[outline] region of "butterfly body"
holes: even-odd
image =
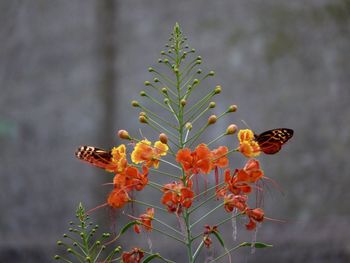
[[[292,138],[294,132],[292,129],[286,128],[276,128],[278,129],[274,129],[266,131],[258,135],[256,133],[254,136],[262,152],[266,154],[274,154],[280,151],[281,147],[291,138]]]
[[[113,165],[112,160],[112,156],[111,151],[107,151],[96,147],[90,146],[80,146],[75,153],[76,157],[79,159],[92,164],[93,165],[100,168],[108,170],[112,168]]]

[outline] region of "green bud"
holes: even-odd
[[[192,85],[195,85],[199,83],[199,80],[198,79],[194,79],[192,83]]]
[[[193,52],[194,54],[195,50],[194,47],[193,49],[192,47],[191,52]]]
[[[59,246],[63,244],[63,242],[59,240],[59,242],[58,240],[56,244]]]
[[[134,107],[139,107],[140,106],[138,101],[134,100],[132,102],[131,100],[131,105]]]
[[[158,60],[158,63],[162,63],[163,61],[160,57]]]
[[[147,96],[146,92],[145,91],[141,91],[140,93],[140,97],[141,95],[142,97]]]
[[[185,127],[187,130],[191,130],[192,128],[192,124],[189,122],[188,121],[185,125]]]
[[[160,53],[161,55],[165,55],[166,54],[165,51],[161,51]]]
[[[213,71],[211,71],[207,74],[210,76],[214,76],[215,74],[215,72]]]
[[[151,67],[149,67],[148,70],[149,72],[153,72],[155,70]]]
[[[78,244],[79,243],[75,242],[74,241],[73,246],[77,247],[75,246],[78,246]]]
[[[63,237],[66,238],[69,236],[67,234],[63,234]]]
[[[214,94],[220,94],[221,92],[221,86],[219,85],[218,84],[215,88],[214,92],[216,93]]]
[[[144,84],[145,86],[149,86],[151,83],[149,81],[145,81]]]
[[[69,248],[66,250],[68,253],[72,253],[73,251],[73,249]]]
[[[179,72],[179,69],[178,68],[174,68],[174,72],[177,73]]]
[[[157,82],[158,84],[159,80],[158,78],[154,78],[153,80],[156,84]]]
[[[73,232],[73,228],[69,228],[69,230],[68,228],[69,232]]]
[[[238,105],[230,105],[227,111],[228,112],[236,112],[238,107],[236,106]]]
[[[209,108],[215,108],[216,107],[216,103],[214,102],[210,102],[209,104]]]
[[[60,256],[59,255],[55,255],[54,258],[56,260],[60,259]]]
[[[169,99],[165,98],[164,101],[165,104],[168,104],[169,103]]]
[[[197,71],[197,74],[201,74],[202,72],[201,68],[200,70],[199,68]]]
[[[162,90],[162,93],[167,94],[168,92],[167,88],[163,87],[165,88],[162,88],[161,92]]]
[[[185,106],[187,102],[185,101],[187,100],[183,99],[180,101],[180,103],[182,106],[183,108]]]
[[[164,63],[168,63],[170,61],[168,59],[164,59]]]

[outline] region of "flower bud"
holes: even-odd
[[[227,127],[226,131],[226,135],[230,135],[234,134],[237,130],[238,129],[236,125],[235,124],[231,124]]]
[[[165,55],[165,51],[162,50],[160,53],[161,55]]]
[[[118,133],[118,137],[122,139],[130,140],[131,138],[128,132],[129,131],[123,130],[119,130]]]
[[[187,130],[191,130],[192,128],[192,124],[189,122],[188,121],[185,125],[185,127]]]
[[[179,69],[178,68],[174,68],[174,72],[177,73],[179,72]]]
[[[165,88],[162,88],[161,92],[162,90],[162,93],[167,94],[168,92],[167,88],[163,87]]]
[[[211,71],[207,74],[210,76],[214,76],[215,74],[215,72],[213,71]]]
[[[147,117],[147,114],[145,112],[141,112],[140,111],[139,116],[143,116]]]
[[[215,88],[214,92],[216,93],[214,94],[218,94],[221,93],[221,86],[219,85],[218,84]]]
[[[195,85],[199,83],[199,80],[198,79],[194,79],[192,83],[192,85]]]
[[[211,115],[208,119],[208,125],[215,124],[217,120],[217,116],[215,115]]]
[[[170,61],[168,59],[164,59],[164,63],[168,63]]]
[[[191,52],[193,52],[194,54],[195,50],[194,47],[193,49],[192,47]]]
[[[158,60],[158,63],[162,63],[163,61],[160,57]]]
[[[237,110],[237,105],[230,105],[227,111],[228,112],[236,112]]]
[[[146,92],[145,91],[141,91],[140,93],[140,97],[141,95],[142,97],[147,96]]]
[[[198,57],[195,59],[200,60],[203,58],[201,56],[196,56]]]
[[[168,104],[169,103],[169,99],[165,98],[164,101],[165,104]]]
[[[215,102],[210,102],[209,104],[209,108],[215,108],[216,104]]]
[[[167,144],[168,140],[168,138],[166,134],[165,133],[161,133],[159,136],[159,140],[164,144]]]
[[[154,78],[153,80],[156,84],[157,82],[158,84],[159,80],[158,78]]]
[[[151,83],[149,81],[145,81],[144,84],[145,86],[149,86]]]
[[[182,106],[183,108],[186,104],[188,102],[184,99],[183,98],[180,102],[180,103]]]
[[[151,67],[149,67],[148,70],[149,72],[153,72],[155,70]]]
[[[199,68],[197,71],[197,74],[201,74],[202,72],[201,68],[200,70]]]
[[[134,100],[132,102],[131,100],[131,105],[134,107],[139,107],[140,106],[138,102],[139,101]]]
[[[60,256],[59,255],[55,255],[54,258],[55,260],[59,260],[60,258]]]
[[[142,123],[148,123],[146,117],[144,116],[139,116],[139,121]]]

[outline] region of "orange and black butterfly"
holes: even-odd
[[[286,143],[290,138],[292,138],[294,132],[292,129],[284,128],[277,128],[279,129],[274,129],[266,131],[258,135],[256,134],[254,135],[255,139],[259,145],[262,152],[266,154],[274,154],[280,151],[282,145]]]
[[[95,166],[106,170],[110,170],[114,165],[112,162],[112,156],[111,151],[107,151],[96,147],[88,146],[80,146],[75,153],[76,157],[79,159],[89,163]]]

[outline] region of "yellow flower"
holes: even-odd
[[[167,153],[168,149],[169,149],[167,145],[162,143],[163,142],[158,141],[154,143],[154,146],[151,146],[151,142],[145,139],[137,143],[131,155],[131,160],[136,164],[145,162],[146,167],[150,167],[153,165],[154,168],[158,168],[159,164],[159,160],[161,156],[165,156]]]
[[[238,148],[239,151],[245,156],[249,158],[255,157],[259,155],[260,153],[260,148],[258,142],[255,141],[254,133],[250,130],[249,129],[245,129],[239,131],[237,136],[240,143],[240,145]]]
[[[127,165],[126,150],[126,146],[123,144],[121,144],[121,145],[117,147],[113,147],[111,151],[112,158],[111,159],[111,168],[107,167],[106,170],[110,172],[121,173],[123,173],[128,164]]]

